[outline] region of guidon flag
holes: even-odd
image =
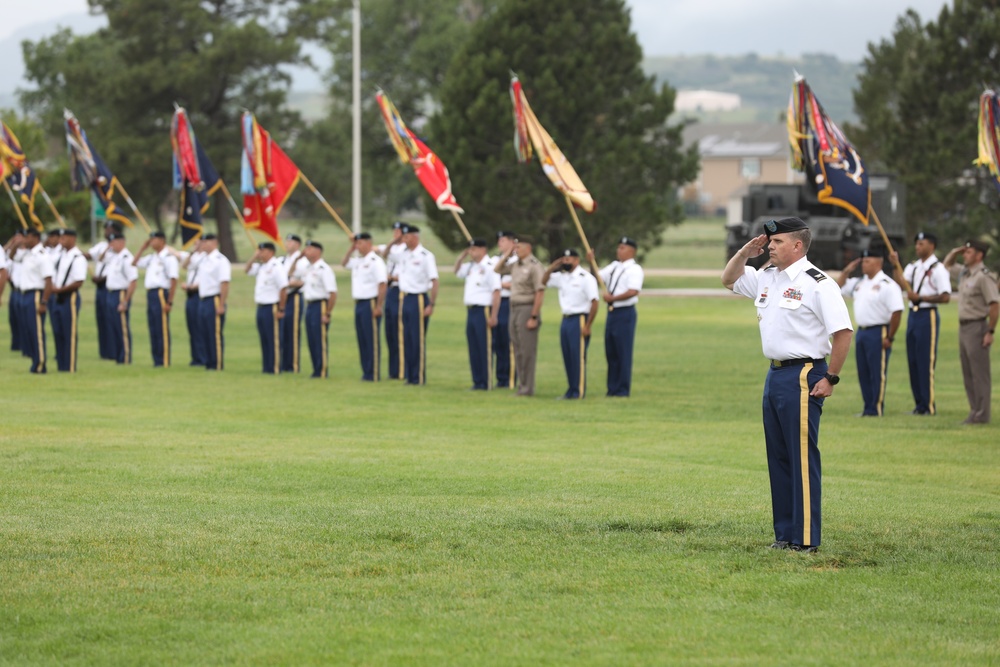
[[[0,177],[6,180],[11,189],[19,194],[23,203],[27,205],[29,216],[34,226],[41,232],[44,228],[42,222],[35,212],[35,198],[39,189],[39,184],[22,148],[15,134],[6,123],[0,121]]]
[[[980,109],[978,126],[978,157],[974,163],[979,166],[986,166],[995,185],[1000,191],[1000,128],[998,124],[1000,120],[1000,102],[995,91],[988,89],[980,95]]]
[[[246,228],[256,229],[277,242],[281,240],[277,218],[283,206],[301,180],[300,170],[258,122],[253,114],[248,111],[242,115],[241,128],[243,147],[241,159],[241,191],[243,195],[243,214]]]
[[[81,191],[87,188],[96,196],[105,210],[107,219],[117,221],[128,227],[133,227],[132,222],[120,212],[113,200],[114,193],[119,181],[104,162],[92,144],[75,116],[68,110],[64,110],[65,133],[69,155],[71,186],[74,191]]]
[[[211,198],[222,185],[222,180],[196,137],[185,109],[177,106],[172,120],[170,134],[173,157],[173,187],[180,192],[179,221],[184,249],[188,249],[201,238],[204,230],[202,217],[209,207]]]

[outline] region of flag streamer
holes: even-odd
[[[997,125],[1000,120],[1000,102],[995,91],[988,89],[981,94],[980,105],[978,136],[978,157],[973,164],[987,167],[995,185],[1000,191],[1000,130]]]
[[[120,212],[113,200],[115,189],[121,190],[120,183],[98,154],[77,119],[69,110],[64,110],[65,133],[69,155],[71,184],[74,191],[80,191],[89,188],[98,199],[105,210],[108,219],[116,221],[131,228],[133,224],[127,216]]]
[[[818,100],[803,77],[796,76],[789,102],[787,117],[787,125],[792,165],[796,170],[803,171],[816,189],[819,201],[846,209],[867,226],[871,204],[871,196],[867,171],[861,158],[836,124],[827,116]]]
[[[377,90],[376,99],[390,140],[396,150],[401,162],[411,166],[419,180],[440,210],[449,210],[455,213],[465,213],[453,194],[449,171],[445,165],[435,153],[408,128],[390,99],[383,91]],[[470,238],[459,218],[456,218],[466,237]]]
[[[210,205],[210,199],[223,185],[222,180],[196,137],[185,109],[177,106],[172,120],[170,133],[173,152],[173,189],[180,191],[180,201],[178,223],[181,229],[183,248],[188,249],[201,239],[204,229],[202,215],[206,213]]]

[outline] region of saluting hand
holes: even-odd
[[[763,252],[769,241],[766,234],[762,234],[747,242],[740,251],[741,256],[748,259],[752,259],[761,255]]]

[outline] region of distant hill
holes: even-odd
[[[800,58],[761,57],[754,54],[738,57],[725,57],[709,55],[691,56],[647,57],[643,63],[644,70],[659,81],[679,90],[705,89],[722,92],[739,94],[742,99],[742,108],[736,111],[695,114],[699,120],[715,122],[774,122],[786,111],[795,70],[805,77],[830,117],[841,126],[846,121],[856,122],[852,95],[860,69],[860,64],[840,61],[834,56],[819,54],[807,54]]]

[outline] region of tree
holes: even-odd
[[[23,44],[27,77],[37,88],[21,93],[22,104],[57,135],[63,107],[73,110],[109,167],[117,174],[145,214],[161,228],[161,208],[177,201],[171,190],[169,128],[174,102],[187,108],[200,142],[231,189],[238,189],[240,143],[239,116],[243,108],[253,109],[263,124],[279,136],[299,126],[299,118],[284,108],[289,78],[280,66],[305,62],[300,52],[301,41],[315,36],[318,30],[317,11],[326,3],[283,0],[89,0],[92,10],[108,15],[109,26],[89,36],[76,36],[65,30],[38,42]],[[229,224],[229,205],[219,196],[215,203],[221,248],[229,257],[235,256]]]
[[[384,88],[406,119],[419,128],[438,105],[438,97],[449,63],[484,9],[485,3],[478,0],[366,0],[362,8],[362,81],[363,99],[362,152],[363,222],[365,226],[386,227],[400,212],[419,208],[421,188],[408,167],[401,166],[383,128],[374,98],[375,87]],[[305,129],[296,148],[296,157],[321,191],[340,209],[349,211],[351,196],[351,129],[352,69],[353,65],[350,3],[340,0],[323,34],[324,43],[333,56],[333,69],[330,75],[330,111],[327,117]]]
[[[471,36],[452,61],[441,89],[441,111],[433,117],[427,134],[428,143],[449,167],[455,194],[467,213],[466,222],[474,236],[490,236],[500,228],[533,234],[550,253],[578,243],[565,200],[548,181],[538,164],[518,165],[512,144],[512,115],[508,87],[511,69],[519,75],[532,108],[581,176],[599,204],[596,212],[582,221],[594,246],[609,255],[615,238],[625,233],[639,240],[642,250],[658,246],[665,226],[682,220],[676,189],[697,175],[698,160],[696,148],[682,149],[681,126],[667,124],[676,93],[664,85],[658,92],[641,68],[642,52],[630,28],[630,17],[622,0],[509,0],[474,26]],[[433,210],[432,227],[452,249],[465,243],[450,216]]]
[[[936,21],[924,24],[912,9],[899,18],[891,38],[869,46],[854,98],[861,124],[846,128],[870,169],[896,172],[907,187],[907,227],[910,234],[918,230],[936,231],[944,247],[972,236],[989,235],[995,244],[999,239],[997,221],[1000,198],[987,173],[971,166],[977,154],[978,101],[984,83],[997,84],[996,73],[1000,68],[1000,8],[992,0],[955,0],[953,7],[944,6]]]

